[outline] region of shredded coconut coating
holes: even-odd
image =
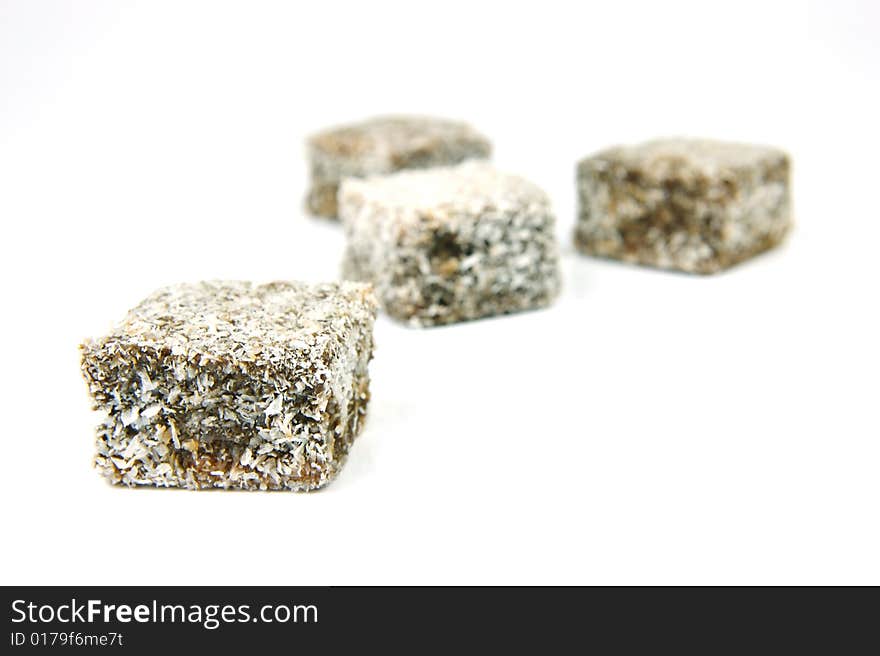
[[[555,219],[547,194],[527,180],[497,171],[487,163],[474,161],[459,165],[344,182],[340,191],[340,214],[348,241],[343,263],[343,278],[372,282],[384,310],[392,317],[415,326],[439,325],[542,307],[550,304],[560,292],[559,257],[554,233]]]
[[[203,282],[160,289],[132,310],[108,336],[82,343],[82,369],[96,408],[106,417],[97,430],[96,466],[113,483],[131,486],[148,485],[165,487],[312,490],[328,484],[340,470],[363,423],[369,396],[367,365],[372,356],[376,300],[369,286],[348,282],[316,285],[281,282],[255,286],[248,282]]]
[[[783,152],[771,147],[691,139],[664,139],[633,146],[611,148],[581,161],[577,168],[579,213],[575,236],[576,247],[583,253],[651,266],[704,274],[718,272],[781,243],[791,226],[790,179],[789,157]]]
[[[306,199],[307,208],[313,215],[336,219],[338,212],[337,194],[340,181],[349,177],[359,178],[390,173],[406,169],[420,169],[457,164],[468,159],[484,159],[491,155],[491,146],[489,140],[465,123],[436,118],[413,116],[381,116],[359,123],[333,128],[312,136],[308,141],[307,147],[311,173],[311,186]]]

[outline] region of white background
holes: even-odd
[[[449,2],[11,2],[0,2],[0,218],[2,222],[2,527],[0,570],[4,584],[725,583],[880,583],[880,451],[878,423],[878,100],[880,16],[877,3],[665,2]],[[549,310],[433,330],[406,329],[380,317],[368,422],[341,477],[319,494],[201,493],[113,488],[91,468],[94,422],[77,358],[80,339],[102,334],[142,297],[161,285],[207,278],[319,280],[336,277],[343,240],[339,226],[304,216],[304,135],[329,125],[387,112],[418,112],[466,119],[493,138],[497,165],[535,180],[554,197],[564,255],[565,293]],[[692,277],[591,260],[572,252],[575,160],[607,145],[680,134],[763,142],[789,149],[794,161],[796,229],[784,247],[721,276]]]

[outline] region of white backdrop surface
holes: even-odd
[[[880,583],[880,429],[878,425],[878,248],[877,171],[880,8],[873,2],[607,3],[413,2],[5,2],[0,3],[0,216],[3,226],[2,524],[0,579],[4,584],[739,583]],[[339,226],[304,216],[304,136],[325,126],[387,112],[424,113],[466,119],[493,139],[497,166],[533,179],[553,196],[564,255],[564,293],[548,310],[438,329],[410,330],[379,317],[368,423],[338,481],[318,494],[206,493],[120,489],[107,485],[91,467],[94,418],[79,370],[77,344],[103,333],[143,296],[166,283],[211,279],[335,279],[343,240]],[[691,135],[772,143],[793,156],[796,228],[783,248],[716,277],[691,277],[587,259],[572,252],[575,161],[601,147],[666,135]]]

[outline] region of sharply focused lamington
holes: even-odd
[[[111,482],[130,486],[147,485],[167,487],[310,490],[325,486],[338,474],[364,421],[369,395],[368,363],[372,355],[376,303],[369,286],[354,283],[308,284],[279,282],[259,286],[246,282],[206,282],[165,288],[144,299],[108,336],[82,344],[82,369],[95,405],[106,417],[98,427],[96,465]]]

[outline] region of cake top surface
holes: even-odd
[[[348,179],[343,182],[340,194],[343,209],[349,201],[364,202],[391,208],[402,208],[419,212],[450,210],[466,214],[480,212],[490,208],[502,209],[530,204],[549,204],[547,196],[539,187],[520,177],[499,171],[486,161],[472,160],[459,165],[450,167],[439,167],[423,170],[407,170],[385,176],[376,176],[363,179]]]
[[[370,285],[351,282],[316,284],[277,282],[259,285],[241,281],[213,281],[171,286],[156,291],[131,310],[107,337],[83,345],[86,350],[97,345],[106,349],[133,347],[166,349],[174,355],[201,356],[211,359],[229,359],[242,362],[261,362],[281,364],[288,360],[292,351],[306,351],[324,346],[350,332],[352,321],[371,321],[375,314],[375,300]]]
[[[405,153],[430,148],[442,143],[471,143],[488,154],[489,144],[488,140],[466,123],[439,118],[420,116],[379,116],[360,122],[328,129],[311,137],[309,141],[310,147],[338,156],[351,156],[374,155],[380,153]]]
[[[611,162],[621,164],[628,168],[641,170],[647,172],[663,172],[683,166],[708,174],[723,170],[748,168],[769,160],[785,158],[785,153],[779,149],[768,146],[692,138],[668,138],[650,141],[635,145],[611,147],[585,159],[582,163]]]

